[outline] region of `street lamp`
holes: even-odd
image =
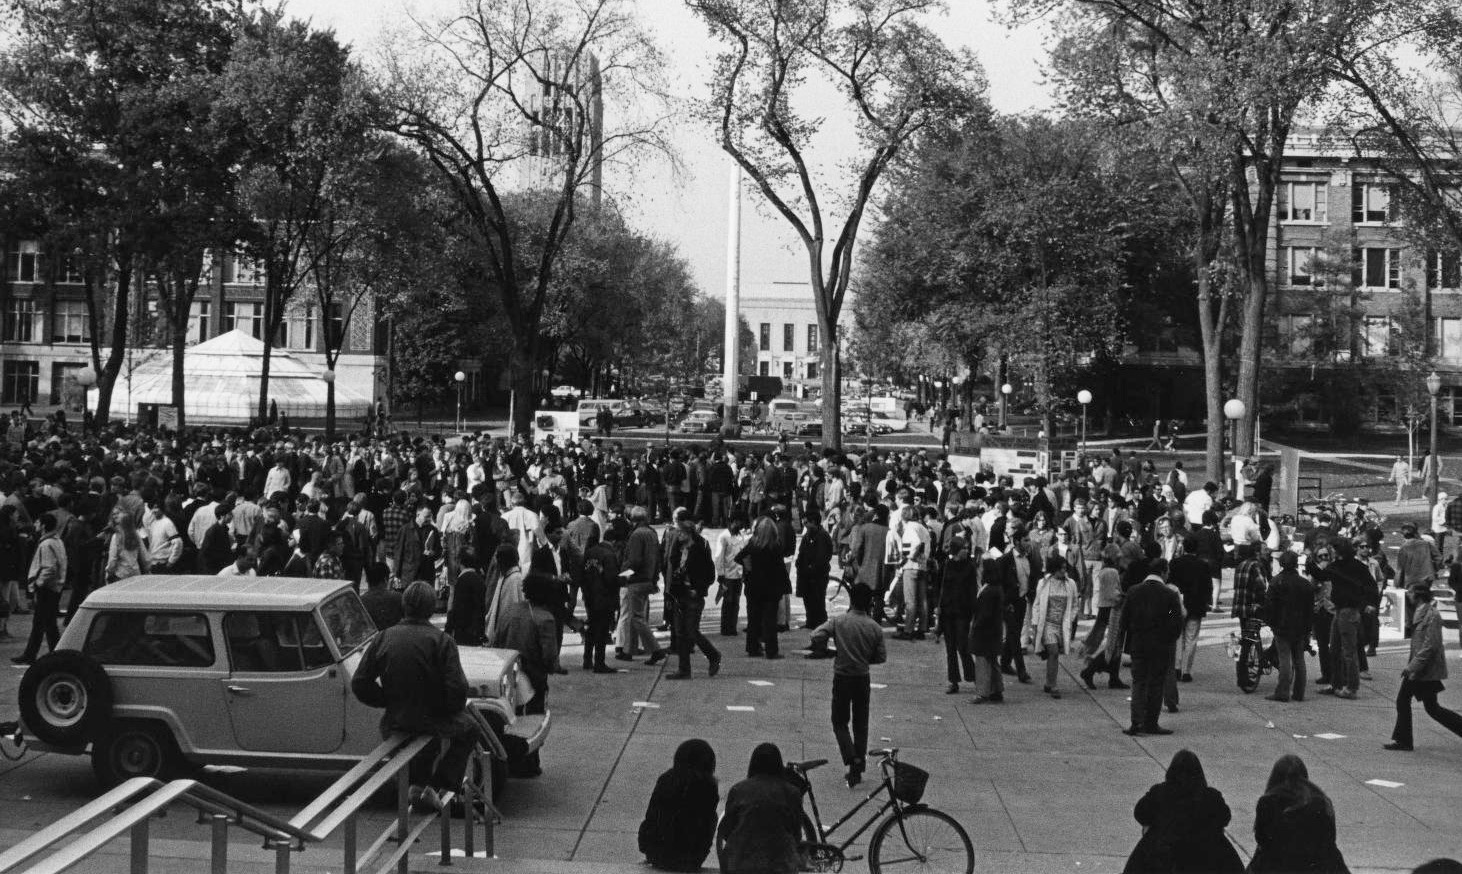
[[[1242,400],[1235,398],[1226,401],[1223,407],[1223,413],[1230,425],[1230,443],[1236,466],[1239,458],[1239,448],[1237,444],[1237,422],[1246,415],[1247,407]],[[1235,471],[1235,475],[1231,481],[1235,489],[1237,485],[1237,476]]]
[[[1430,442],[1425,489],[1429,508],[1434,508],[1437,501],[1438,489],[1439,462],[1437,451],[1438,396],[1441,388],[1441,377],[1433,370],[1426,378],[1425,384],[1430,397]]]
[[[865,393],[866,410],[865,411],[865,455],[871,451],[871,437],[872,433],[871,408],[871,392],[873,381],[869,377],[865,377],[860,381]]]
[[[323,372],[322,377],[327,387],[325,436],[326,442],[333,441],[335,428],[335,386],[336,374],[332,367]]]
[[[85,365],[73,374],[76,382],[82,391],[82,420],[84,429],[90,408],[89,389],[97,384],[97,375],[95,369],[90,365]]]
[[[1000,386],[1001,397],[1000,399],[999,422],[999,431],[1004,432],[1007,428],[1007,414],[1009,398],[1013,391],[1013,387],[1008,381]]]
[[[456,388],[456,430],[459,435],[463,431],[462,399],[466,376],[464,371],[458,370],[453,374],[453,378]]]
[[[1094,398],[1092,394],[1089,390],[1083,389],[1077,393],[1077,399],[1082,409],[1081,427],[1080,448],[1081,455],[1085,457],[1087,446],[1087,408]]]

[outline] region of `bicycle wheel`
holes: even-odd
[[[1241,654],[1239,659],[1236,663],[1237,683],[1239,688],[1246,694],[1254,692],[1258,687],[1261,674],[1260,656],[1257,651],[1257,646],[1248,646]]]
[[[908,871],[939,872],[946,874],[972,874],[975,865],[972,842],[962,826],[950,816],[940,811],[924,808],[887,816],[876,828],[869,843],[869,865],[871,873]]]

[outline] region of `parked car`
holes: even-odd
[[[550,390],[550,395],[555,398],[560,399],[576,398],[582,393],[577,387],[570,385],[561,385],[555,387]]]
[[[577,407],[581,429],[590,430],[595,428],[597,424],[596,417],[601,409],[608,408],[617,425],[627,415],[629,408],[629,402],[622,399],[594,399],[586,398],[579,401]]]
[[[680,423],[678,430],[682,433],[716,433],[720,431],[722,424],[722,419],[712,410],[700,409],[691,411]]]
[[[108,787],[138,776],[166,779],[203,765],[339,770],[349,769],[380,743],[380,711],[358,702],[349,687],[365,648],[377,630],[353,586],[344,580],[152,575],[130,578],[93,591],[63,632],[55,651],[30,665],[19,684],[22,722],[36,749],[74,755],[89,754],[97,781]],[[518,710],[533,692],[519,672],[517,651],[463,646],[459,651],[470,688],[469,705],[480,711],[502,740],[510,761],[493,761],[493,788],[496,795],[510,772],[532,772],[550,729],[551,715],[518,715]]]

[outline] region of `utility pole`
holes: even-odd
[[[739,360],[739,331],[740,239],[742,182],[740,165],[733,162],[730,178],[728,221],[727,275],[726,284],[723,368],[723,412],[722,433],[729,438],[739,434],[739,401],[738,382]]]

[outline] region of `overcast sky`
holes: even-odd
[[[667,169],[650,164],[629,181],[606,177],[606,188],[627,203],[627,210],[638,228],[676,243],[693,268],[695,277],[705,293],[719,297],[724,291],[730,162],[703,129],[689,123],[675,129],[675,143],[687,172],[674,180]],[[991,103],[1002,112],[1021,112],[1047,108],[1052,102],[1041,71],[1045,53],[1041,28],[1028,27],[1013,31],[994,21],[996,7],[985,0],[953,0],[950,13],[929,22],[952,45],[972,48],[985,68]],[[743,205],[742,282],[748,284],[778,281],[805,281],[809,272],[802,251],[783,219],[771,216],[749,191]],[[638,0],[642,13],[671,61],[666,80],[682,84],[693,93],[705,88],[705,59],[717,49],[703,25],[686,9],[683,0]],[[286,0],[286,9],[295,16],[313,21],[316,26],[334,29],[339,36],[366,54],[381,29],[404,21],[404,0]],[[453,0],[433,0],[416,8],[449,7]]]

